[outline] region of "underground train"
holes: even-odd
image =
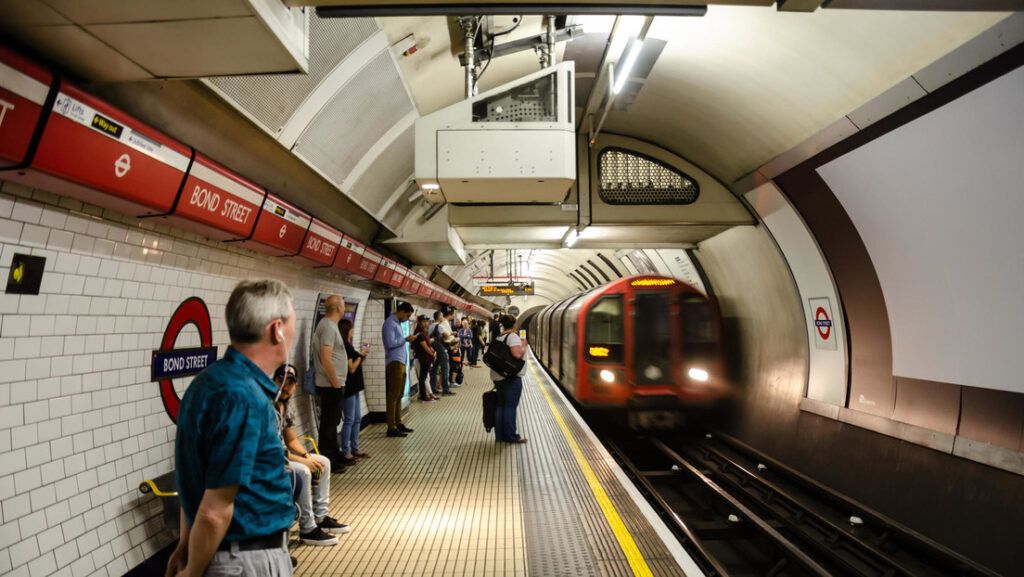
[[[681,419],[681,409],[712,406],[729,396],[731,388],[726,377],[721,336],[721,317],[716,303],[685,282],[671,277],[643,275],[622,278],[552,304],[524,321],[528,341],[538,359],[569,396],[587,409],[627,409],[633,426],[671,426]]]

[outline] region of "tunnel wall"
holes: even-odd
[[[47,258],[39,296],[0,294],[0,574],[13,576],[44,575],[62,571],[75,575],[122,575],[171,542],[173,533],[164,529],[159,499],[139,494],[138,483],[172,470],[175,427],[162,404],[158,384],[150,381],[150,351],[157,349],[172,311],[187,297],[198,296],[206,302],[212,319],[213,341],[222,356],[228,341],[223,309],[232,288],[240,279],[270,277],[286,281],[293,293],[298,321],[292,363],[304,370],[317,294],[335,292],[360,303],[354,340],[372,342],[371,359],[381,363],[380,329],[383,301],[369,299],[369,293],[312,270],[168,228],[153,221],[139,221],[47,193],[0,180],[0,266],[8,267],[15,252]],[[368,367],[365,409],[383,404],[383,368]],[[314,433],[311,398],[299,392],[295,400],[301,433]],[[187,327],[175,347],[198,346],[198,332]],[[174,382],[179,396],[189,382],[187,378]],[[9,269],[0,267],[0,278],[7,279]]]
[[[1024,64],[1024,50],[1018,47],[778,177],[775,182],[807,225],[827,261],[842,303],[850,346],[848,403],[831,411],[804,411],[799,348],[788,354],[772,345],[773,340],[796,337],[796,327],[766,321],[773,313],[755,310],[761,306],[784,306],[782,278],[767,255],[768,237],[751,229],[733,230],[700,244],[697,253],[713,288],[723,296],[723,311],[738,331],[737,347],[741,356],[740,375],[747,388],[734,422],[725,427],[739,439],[815,479],[1003,574],[1019,573],[1019,528],[1024,522],[1024,477],[1007,471],[1020,470],[1019,436],[1024,415],[1024,402],[1020,394],[983,388],[983,383],[942,383],[894,374],[890,314],[875,266],[860,230],[816,169],[894,130],[937,109]],[[984,236],[992,232],[980,226],[970,233]],[[963,146],[984,148],[985,142],[963,142]],[[979,186],[985,186],[985,174],[973,174]],[[902,158],[896,154],[887,160],[898,167]],[[970,196],[966,190],[962,205],[969,210]],[[748,252],[763,255],[753,263]],[[927,206],[921,206],[921,217],[928,214]],[[1006,153],[1003,149],[989,150],[990,154]]]
[[[776,181],[810,227],[829,262],[846,311],[851,344],[849,405],[838,410],[840,420],[1018,473],[1024,472],[1024,394],[1005,389],[1021,386],[1019,376],[1010,375],[1011,385],[992,377],[993,352],[1017,345],[1005,325],[1020,325],[1020,306],[1005,295],[1018,295],[1021,275],[1019,243],[1007,240],[1020,231],[1011,223],[1024,215],[1008,176],[1018,170],[1024,135],[1011,127],[1019,125],[1024,46],[1017,47],[780,176]],[[997,309],[1002,315],[991,334],[977,331],[976,316],[990,317]],[[907,248],[878,244],[910,231],[916,231]],[[859,194],[830,188],[823,173],[844,188],[871,186]],[[892,188],[892,181],[899,175],[919,174],[914,182]],[[928,345],[937,339],[939,343],[968,339],[970,346]],[[1006,352],[996,357],[1004,369],[1014,366]],[[862,159],[876,157],[880,150],[887,152],[869,168]],[[919,360],[938,356],[933,370]],[[894,329],[904,336],[899,347],[894,346]],[[862,175],[849,172],[859,162]],[[912,334],[924,334],[927,338],[907,339]],[[928,144],[942,138],[940,148]],[[971,203],[981,202],[976,215]],[[994,340],[990,351],[982,343]],[[1000,206],[992,216],[993,202]]]

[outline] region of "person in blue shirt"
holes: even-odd
[[[199,576],[205,573],[257,575],[290,575],[292,567],[287,548],[287,532],[295,517],[290,476],[286,471],[280,424],[273,402],[280,392],[270,376],[278,366],[286,363],[294,341],[296,317],[290,292],[284,284],[275,280],[240,281],[228,299],[225,316],[231,343],[224,356],[195,377],[181,400],[175,443],[175,468],[181,509],[179,542],[168,562],[167,575]]]
[[[406,378],[408,360],[407,343],[415,341],[416,335],[405,336],[402,326],[414,313],[414,307],[408,302],[402,301],[397,304],[396,311],[386,319],[382,327],[382,339],[385,350],[386,416],[388,437],[404,437],[413,430],[405,426],[402,421],[401,404]]]

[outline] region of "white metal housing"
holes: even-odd
[[[576,178],[574,111],[572,92],[574,77],[574,63],[569,61],[536,72],[418,119],[415,128],[415,178],[428,200],[461,203],[562,203]]]

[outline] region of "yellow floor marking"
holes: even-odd
[[[545,386],[541,385],[540,389],[590,488],[622,550],[635,576],[640,577],[654,577],[652,572],[641,552],[614,505],[608,496],[594,471],[562,416],[556,404]],[[535,363],[530,363],[531,371],[539,385],[544,381],[536,368]]]

